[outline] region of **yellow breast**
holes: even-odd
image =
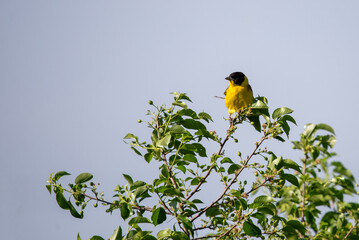
[[[236,85],[230,82],[229,83],[230,85],[226,91],[225,104],[228,109],[228,112],[231,114],[249,106],[252,103],[253,99],[253,94],[250,86],[249,85],[243,86]]]

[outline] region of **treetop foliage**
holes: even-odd
[[[63,170],[49,176],[47,189],[55,194],[58,205],[76,218],[83,218],[85,209],[91,201],[96,208],[100,202],[109,213],[120,214],[123,220],[109,240],[130,239],[134,240],[169,239],[180,240],[195,239],[359,239],[359,231],[357,227],[359,216],[359,204],[355,202],[347,202],[345,196],[357,196],[355,177],[337,158],[332,150],[336,141],[334,130],[327,124],[307,124],[299,140],[293,142],[293,149],[302,151],[302,158],[297,161],[276,154],[265,146],[266,141],[284,141],[289,136],[291,127],[297,123],[292,116],[292,110],[286,107],[277,108],[271,113],[266,97],[257,97],[250,106],[229,120],[229,128],[223,135],[207,128],[209,122],[214,122],[208,113],[195,111],[189,107],[191,100],[186,94],[173,92],[174,99],[169,107],[162,105],[158,106],[149,101],[152,110],[148,110],[148,121],[138,120],[153,131],[147,140],[130,133],[123,137],[134,153],[151,165],[154,160],[158,163],[153,171],[157,171],[157,177],[151,182],[137,180],[128,174],[123,174],[125,185],[116,185],[112,199],[104,199],[104,192],[98,192],[99,185],[91,181],[94,176],[90,173],[81,173],[75,178],[74,183],[62,184],[62,178],[70,174]],[[242,149],[236,138],[237,130],[243,124],[250,124],[262,135],[250,149]],[[199,192],[218,191],[213,199],[204,198]],[[216,188],[207,182],[210,176],[216,176],[219,180]],[[229,141],[237,142],[236,149],[226,149]],[[238,152],[237,157],[228,157],[225,151]],[[216,149],[207,147],[209,142],[217,145]],[[104,239],[99,236],[93,236],[91,240]],[[78,233],[77,239],[82,239]]]

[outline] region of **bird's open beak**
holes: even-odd
[[[233,79],[229,76],[224,79],[231,81],[229,80],[231,80]]]

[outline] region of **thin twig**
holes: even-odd
[[[356,220],[355,224],[354,224],[346,235],[343,239],[344,240],[348,238],[351,233],[355,228],[358,223],[359,220]]]
[[[304,210],[305,208],[305,200],[306,186],[305,181],[303,181],[302,196],[302,205],[301,218],[301,222],[305,222]],[[302,175],[305,175],[306,173],[306,165],[308,157],[308,155],[309,154],[305,153],[305,157],[303,161],[303,168]]]
[[[220,235],[209,235],[205,236],[199,237],[192,239],[194,240],[198,240],[212,238],[218,237]]]
[[[268,182],[272,179],[270,178],[266,178],[264,182],[257,186],[253,188],[249,191],[246,193],[248,195],[254,191],[255,191],[266,184]]]
[[[207,226],[205,226],[192,229],[194,230],[192,231],[197,231],[201,230],[208,229],[214,230],[215,228],[215,226],[211,225]]]
[[[172,216],[176,215],[169,209],[171,208],[168,208],[166,204],[162,199],[161,197],[158,193],[158,192],[155,191],[155,192],[159,199],[161,203],[164,208],[164,209],[168,211],[168,215],[174,215]]]
[[[108,205],[110,205],[118,207],[122,207],[122,204],[113,203],[112,201],[112,203],[102,199],[100,199],[96,197],[92,197],[84,193],[79,193],[86,197],[92,200],[93,200],[104,203]],[[153,211],[153,209],[149,207],[137,206],[133,205],[132,208],[139,210],[143,210],[151,212]],[[169,212],[165,212],[169,215],[174,215]]]
[[[242,219],[241,219],[237,221],[229,230],[222,234],[217,237],[216,240],[218,240],[225,236],[226,236],[239,224]]]

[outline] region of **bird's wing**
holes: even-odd
[[[252,95],[253,93],[252,89],[250,85],[248,85],[249,90],[252,92]]]
[[[227,92],[227,91],[229,87],[228,86],[224,93],[225,97]]]

